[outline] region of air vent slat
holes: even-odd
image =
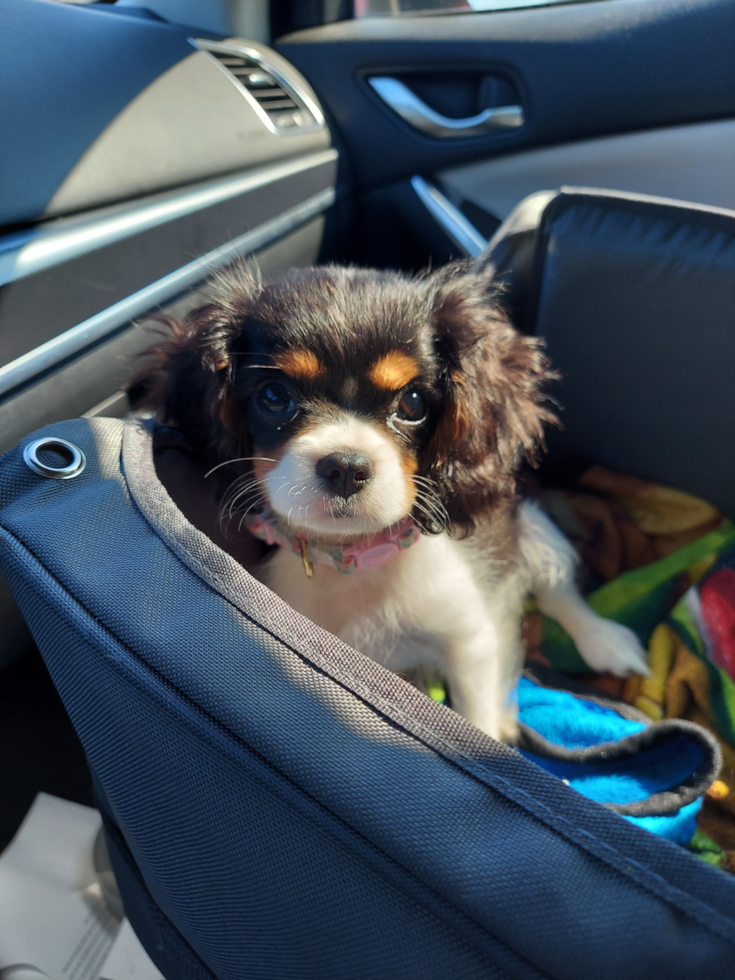
[[[258,98],[257,93],[253,93],[259,103],[264,109],[269,111],[281,108],[298,108],[298,104],[284,95],[277,98],[271,97],[265,100]]]
[[[210,42],[205,42],[197,39],[197,46],[215,58],[260,110],[261,117],[265,116],[273,132],[296,131],[307,127],[312,128],[322,123],[317,120],[305,101],[282,78],[277,71],[273,75],[270,65],[247,54],[240,55],[232,51],[223,51]]]
[[[288,97],[284,89],[280,87],[272,87],[268,88],[253,88],[253,94],[260,100],[277,97],[278,98]]]

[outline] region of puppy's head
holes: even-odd
[[[543,386],[550,374],[537,340],[519,336],[487,298],[485,283],[458,265],[416,279],[389,272],[332,267],[297,272],[265,284],[255,270],[241,266],[216,283],[216,300],[190,314],[182,324],[171,320],[172,336],[157,348],[160,404],[167,419],[182,429],[194,447],[217,463],[236,458],[243,472],[227,501],[232,513],[267,505],[299,532],[328,537],[353,538],[378,532],[410,514],[424,530],[470,532],[478,519],[515,493],[515,473],[522,455],[531,455],[541,439],[543,422],[553,418],[544,405]]]

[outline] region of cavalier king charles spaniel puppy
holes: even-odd
[[[240,265],[216,281],[214,299],[179,322],[168,318],[171,333],[157,347],[155,402],[165,420],[182,431],[192,449],[229,481],[222,486],[221,514],[274,546],[255,574],[295,609],[389,669],[403,673],[423,664],[434,665],[446,680],[453,708],[494,738],[516,741],[517,727],[513,691],[522,663],[520,628],[523,596],[534,593],[541,611],[555,618],[571,635],[585,661],[596,671],[647,672],[644,652],[630,630],[599,617],[586,605],[575,585],[575,554],[570,544],[536,505],[519,500],[516,477],[523,458],[533,458],[545,423],[553,420],[543,391],[551,373],[539,340],[516,332],[494,302],[486,281],[461,263],[415,277],[393,272],[331,266],[297,271],[264,283],[255,267]]]

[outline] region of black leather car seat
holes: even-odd
[[[732,516],[735,512],[735,212],[646,196],[579,188],[564,188],[558,192],[539,192],[521,202],[499,229],[479,263],[504,286],[503,301],[519,329],[546,337],[551,358],[564,377],[556,393],[562,407],[562,430],[549,434],[549,449],[556,458],[590,459],[610,468],[683,489],[708,500]]]

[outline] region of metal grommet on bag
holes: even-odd
[[[23,460],[29,468],[39,475],[50,479],[63,480],[74,478],[82,472],[86,465],[86,459],[82,451],[74,444],[64,439],[53,437],[46,437],[35,441],[26,446],[23,452]],[[52,466],[41,461],[39,454],[42,450],[53,451],[67,461],[63,466]]]

